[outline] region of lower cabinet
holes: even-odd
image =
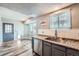
[[[60,46],[58,45],[52,44],[52,56],[65,56],[65,47]]]
[[[32,38],[32,50],[36,53],[41,56],[79,56],[79,50],[77,50],[67,47],[56,44],[47,42],[48,41],[43,41],[39,39]]]
[[[52,52],[52,56],[55,56],[55,51],[54,47],[52,47],[52,51],[50,52]]]
[[[53,55],[58,56],[65,56],[65,52],[61,51],[57,49],[55,49],[55,54]]]
[[[67,53],[66,51],[67,56],[79,56],[79,51],[77,51],[73,49],[67,48]]]
[[[51,43],[45,42],[43,42],[43,56],[51,56]]]

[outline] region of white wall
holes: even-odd
[[[13,23],[14,25],[14,38],[15,40],[18,39],[18,34],[20,36],[24,35],[24,24],[23,24],[20,22],[21,20],[22,19],[26,17],[27,17],[27,16],[18,12],[16,12],[12,10],[2,7],[0,7],[0,42],[2,42],[3,38],[2,34],[3,36],[2,32],[3,28],[2,30],[2,24],[3,22],[8,23]]]
[[[26,39],[29,35],[29,26],[30,25],[26,24],[24,26],[24,37],[26,37]]]
[[[0,7],[0,16],[5,17],[11,19],[20,20],[26,17],[27,17],[27,16],[23,14],[9,9],[2,7]]]

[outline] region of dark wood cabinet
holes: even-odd
[[[79,56],[79,51],[75,50],[76,49],[67,48],[67,53],[66,51],[67,56]]]
[[[52,56],[65,56],[65,47],[54,44],[52,44]]]
[[[52,51],[50,52],[52,52],[52,56],[55,56],[55,51],[54,47],[52,47]]]
[[[45,42],[43,42],[43,56],[51,56],[51,43]]]
[[[52,44],[52,47],[61,51],[64,51],[65,53],[65,47],[57,44]]]
[[[44,56],[79,56],[79,50],[75,50],[77,49],[67,47],[53,43],[52,43],[45,41],[39,40],[41,39],[32,38],[32,50],[39,55]]]
[[[61,51],[62,50],[55,49],[54,52],[55,52],[54,55],[57,56],[65,56],[65,52]]]

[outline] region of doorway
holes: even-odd
[[[6,42],[14,40],[14,24],[10,23],[3,23],[3,42]]]

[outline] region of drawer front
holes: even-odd
[[[73,49],[68,48],[67,51],[67,56],[70,55],[75,56],[79,56],[79,51],[77,51]]]
[[[42,42],[46,45],[51,46],[51,43],[43,41],[45,42]]]
[[[62,46],[58,45],[52,44],[52,47],[58,49],[62,51],[65,51],[66,48]]]
[[[73,56],[73,54],[71,53],[67,53],[67,56]]]
[[[54,55],[57,56],[65,56],[65,52],[60,51],[60,50],[55,49],[55,51]]]

